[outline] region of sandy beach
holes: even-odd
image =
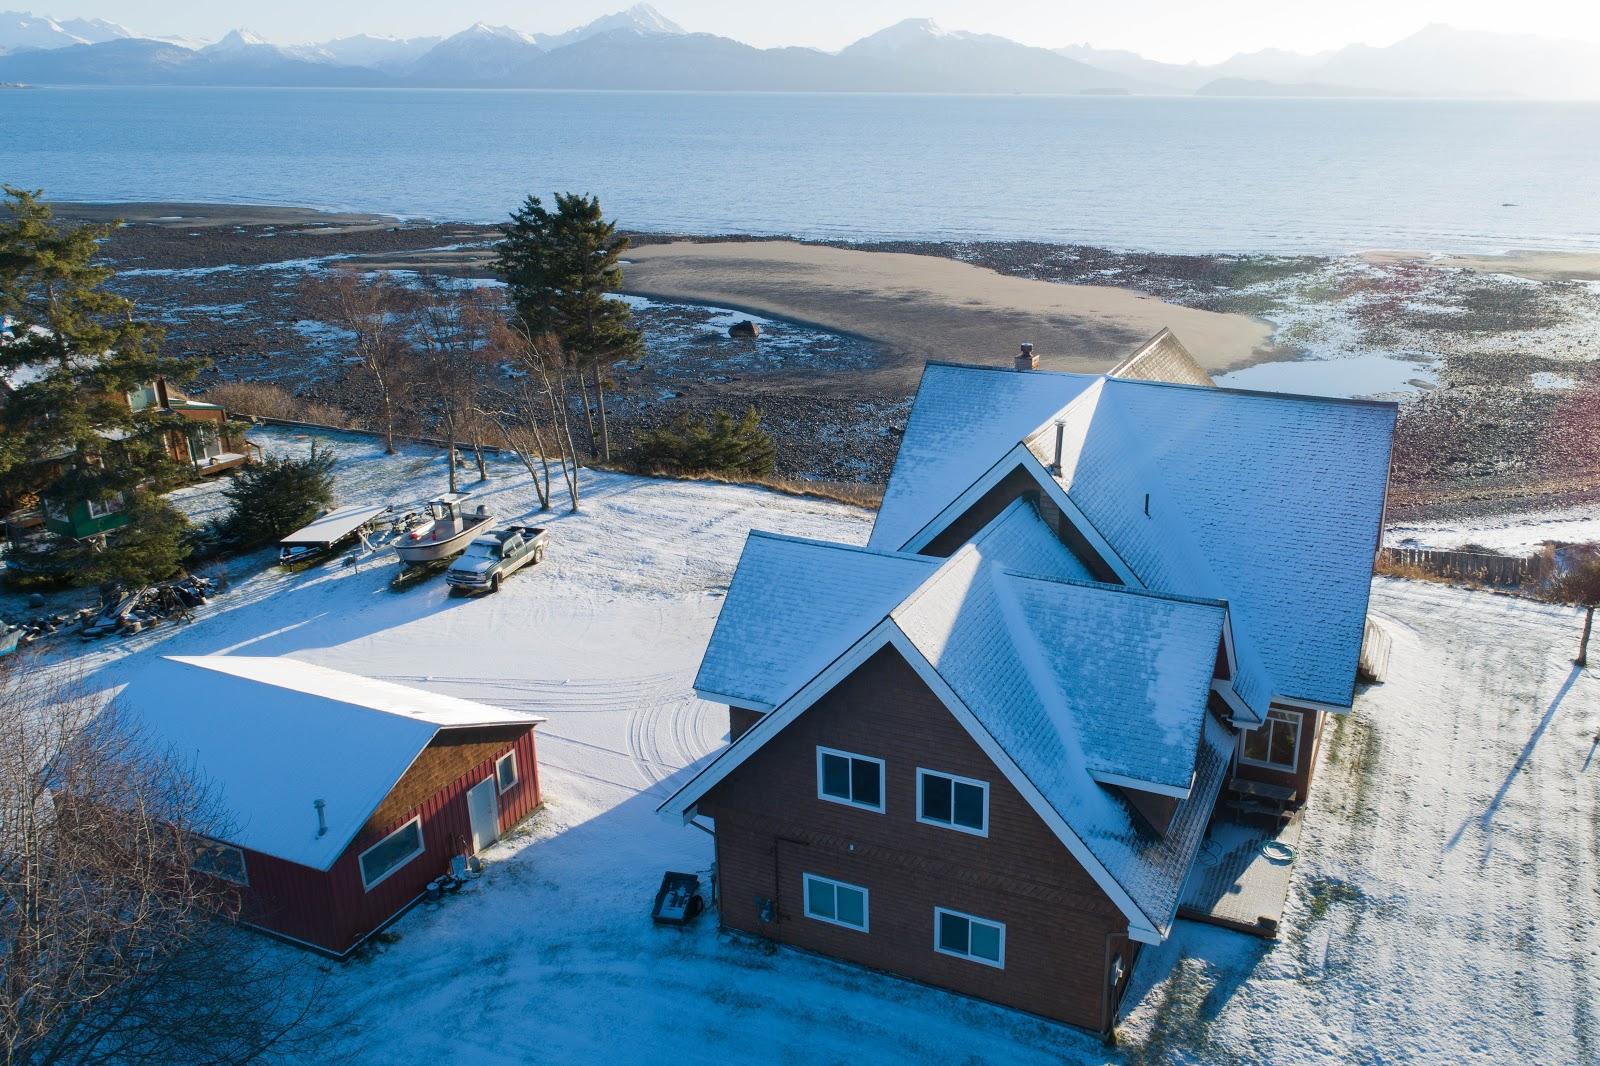
[[[625,283],[629,292],[661,298],[732,305],[869,337],[889,347],[895,363],[914,375],[926,359],[1008,364],[1021,341],[1035,343],[1045,369],[1094,372],[1104,370],[1163,327],[1171,327],[1207,368],[1219,371],[1272,357],[1270,325],[1250,317],[1182,307],[1130,289],[1057,283],[1003,275],[991,269],[936,256],[859,250],[783,241],[648,244],[632,250]]]

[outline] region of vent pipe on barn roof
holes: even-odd
[[[316,811],[318,820],[318,830],[317,835],[319,838],[328,832],[328,828],[325,816],[325,801],[322,799],[317,799],[313,801],[313,805]]]

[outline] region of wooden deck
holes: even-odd
[[[1230,928],[1266,938],[1276,938],[1292,875],[1294,858],[1263,855],[1262,845],[1273,841],[1297,851],[1302,821],[1298,812],[1279,829],[1271,828],[1264,819],[1236,820],[1220,809],[1209,829],[1182,893],[1177,916]]]
[[[211,459],[198,461],[194,464],[196,473],[202,476],[208,476],[235,469],[248,463],[251,457],[247,454],[235,453],[223,453]]]

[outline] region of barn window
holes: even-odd
[[[1302,718],[1298,713],[1271,708],[1263,725],[1245,734],[1242,741],[1242,758],[1245,763],[1293,771],[1297,766]]]
[[[195,838],[192,845],[193,853],[191,868],[197,871],[242,885],[249,885],[248,873],[244,853],[237,847],[205,838]]]
[[[934,945],[937,952],[962,958],[998,968],[1004,968],[1005,925],[964,913],[936,907],[934,911]]]
[[[408,822],[362,853],[359,860],[364,887],[370,890],[424,851],[423,836],[419,816]]]
[[[808,873],[804,875],[805,899],[805,915],[812,919],[864,932],[868,931],[868,890],[863,887],[833,880]]]
[[[516,753],[514,750],[508,752],[496,761],[496,776],[498,791],[503,793],[514,787],[519,781]]]
[[[884,764],[882,760],[818,746],[817,753],[818,793],[820,798],[881,813],[884,809],[882,781]]]
[[[985,782],[918,768],[918,821],[982,836],[987,834],[988,784]]]

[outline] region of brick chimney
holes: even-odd
[[[1030,371],[1038,369],[1038,358],[1034,352],[1034,345],[1030,343],[1021,343],[1019,352],[1015,357],[1014,365],[1017,371]]]

